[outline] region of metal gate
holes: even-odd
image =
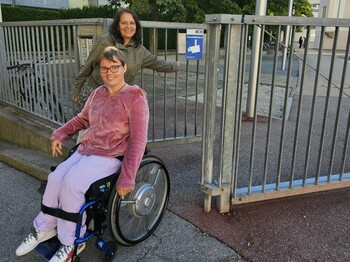
[[[204,126],[203,133],[202,174],[200,189],[205,195],[204,210],[209,213],[214,198],[219,212],[228,212],[231,205],[350,186],[350,154],[349,150],[350,104],[350,75],[348,71],[350,34],[349,29],[350,19],[333,19],[290,17],[274,17],[219,15],[209,15],[205,18],[208,25],[208,48],[207,53]],[[291,32],[290,39],[298,39],[295,35],[302,29],[305,35],[304,47],[300,47],[293,41],[286,45],[282,34],[288,26]],[[224,52],[220,54],[220,45],[221,33],[224,34]],[[223,62],[218,58],[224,57]]]
[[[0,100],[51,121],[61,124],[73,117],[73,103],[71,97],[71,88],[75,77],[87,58],[92,46],[98,37],[107,32],[112,19],[74,19],[66,20],[22,22],[8,22],[0,23],[0,57],[2,65],[0,71],[1,79]],[[148,93],[150,112],[149,142],[181,141],[189,141],[201,139],[203,112],[203,103],[198,100],[204,88],[204,77],[205,59],[187,60],[183,50],[185,38],[179,38],[186,33],[186,29],[200,29],[206,32],[206,24],[171,23],[142,21],[143,35],[149,36],[153,32],[159,36],[151,45],[161,48],[152,50],[157,56],[170,61],[180,61],[180,71],[176,73],[158,73],[144,68],[136,78],[136,84],[140,85]]]

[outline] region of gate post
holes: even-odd
[[[208,23],[207,37],[206,58],[205,78],[204,101],[204,117],[203,121],[204,125],[203,129],[202,152],[202,176],[200,186],[200,190],[205,193],[204,208],[205,212],[210,212],[211,208],[211,200],[213,188],[212,184],[213,172],[213,153],[214,147],[215,125],[215,115],[217,95],[218,73],[219,52],[220,46],[220,36],[221,24],[217,21],[217,17],[214,15],[206,15],[206,23]]]
[[[205,194],[204,207],[204,212],[210,212],[211,208],[212,196],[217,197],[216,202],[216,206],[220,213],[229,212],[232,183],[232,159],[234,142],[234,137],[233,133],[234,129],[235,113],[235,92],[237,85],[237,80],[239,64],[240,44],[240,29],[242,16],[226,15],[206,15],[206,22],[208,25],[208,39],[206,57],[206,69],[204,99],[204,122],[202,152],[202,177],[200,185],[200,190]],[[225,48],[225,65],[222,110],[221,134],[220,149],[220,172],[218,181],[213,181],[213,158],[216,122],[215,117],[217,98],[220,40],[221,23],[226,23]],[[240,25],[230,25],[234,23]]]
[[[225,39],[225,55],[224,60],[225,64],[223,94],[222,103],[221,131],[220,154],[220,167],[219,186],[222,192],[217,201],[217,206],[220,213],[229,212],[231,204],[231,195],[234,178],[234,150],[237,133],[240,129],[240,121],[235,120],[240,119],[241,109],[240,103],[238,102],[237,91],[239,87],[238,83],[241,65],[240,64],[240,58],[241,54],[245,49],[241,47],[241,38],[242,16],[238,15],[233,16],[231,15],[221,22],[226,24]]]

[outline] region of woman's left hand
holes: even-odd
[[[117,192],[121,198],[123,200],[125,196],[133,190],[132,188],[117,188]]]
[[[62,143],[60,141],[56,140],[52,140],[51,143],[51,147],[52,155],[55,157],[61,155],[62,155]]]

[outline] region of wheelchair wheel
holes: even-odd
[[[113,238],[120,244],[128,246],[141,242],[150,236],[158,226],[166,210],[169,198],[170,186],[169,176],[164,164],[159,158],[152,156],[145,156],[142,161],[138,170],[136,177],[135,189],[122,200],[120,198],[115,190],[113,190],[109,199],[107,216],[109,229]]]

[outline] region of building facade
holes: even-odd
[[[52,9],[60,9],[77,8],[81,8],[84,6],[97,6],[106,5],[108,2],[108,0],[0,0],[0,4],[4,4],[17,6],[21,6],[36,7]]]
[[[335,18],[339,19],[350,18],[350,13],[347,11],[350,10],[350,0],[319,0],[320,3],[319,8],[318,17],[323,18]],[[323,47],[326,49],[330,49],[333,45],[333,38],[335,31],[335,27],[327,27],[325,30],[325,36],[323,39]],[[340,50],[345,50],[346,46],[347,32],[344,27],[339,30],[339,35],[337,48]],[[321,28],[316,28],[314,46],[316,49],[319,45],[321,35]]]

